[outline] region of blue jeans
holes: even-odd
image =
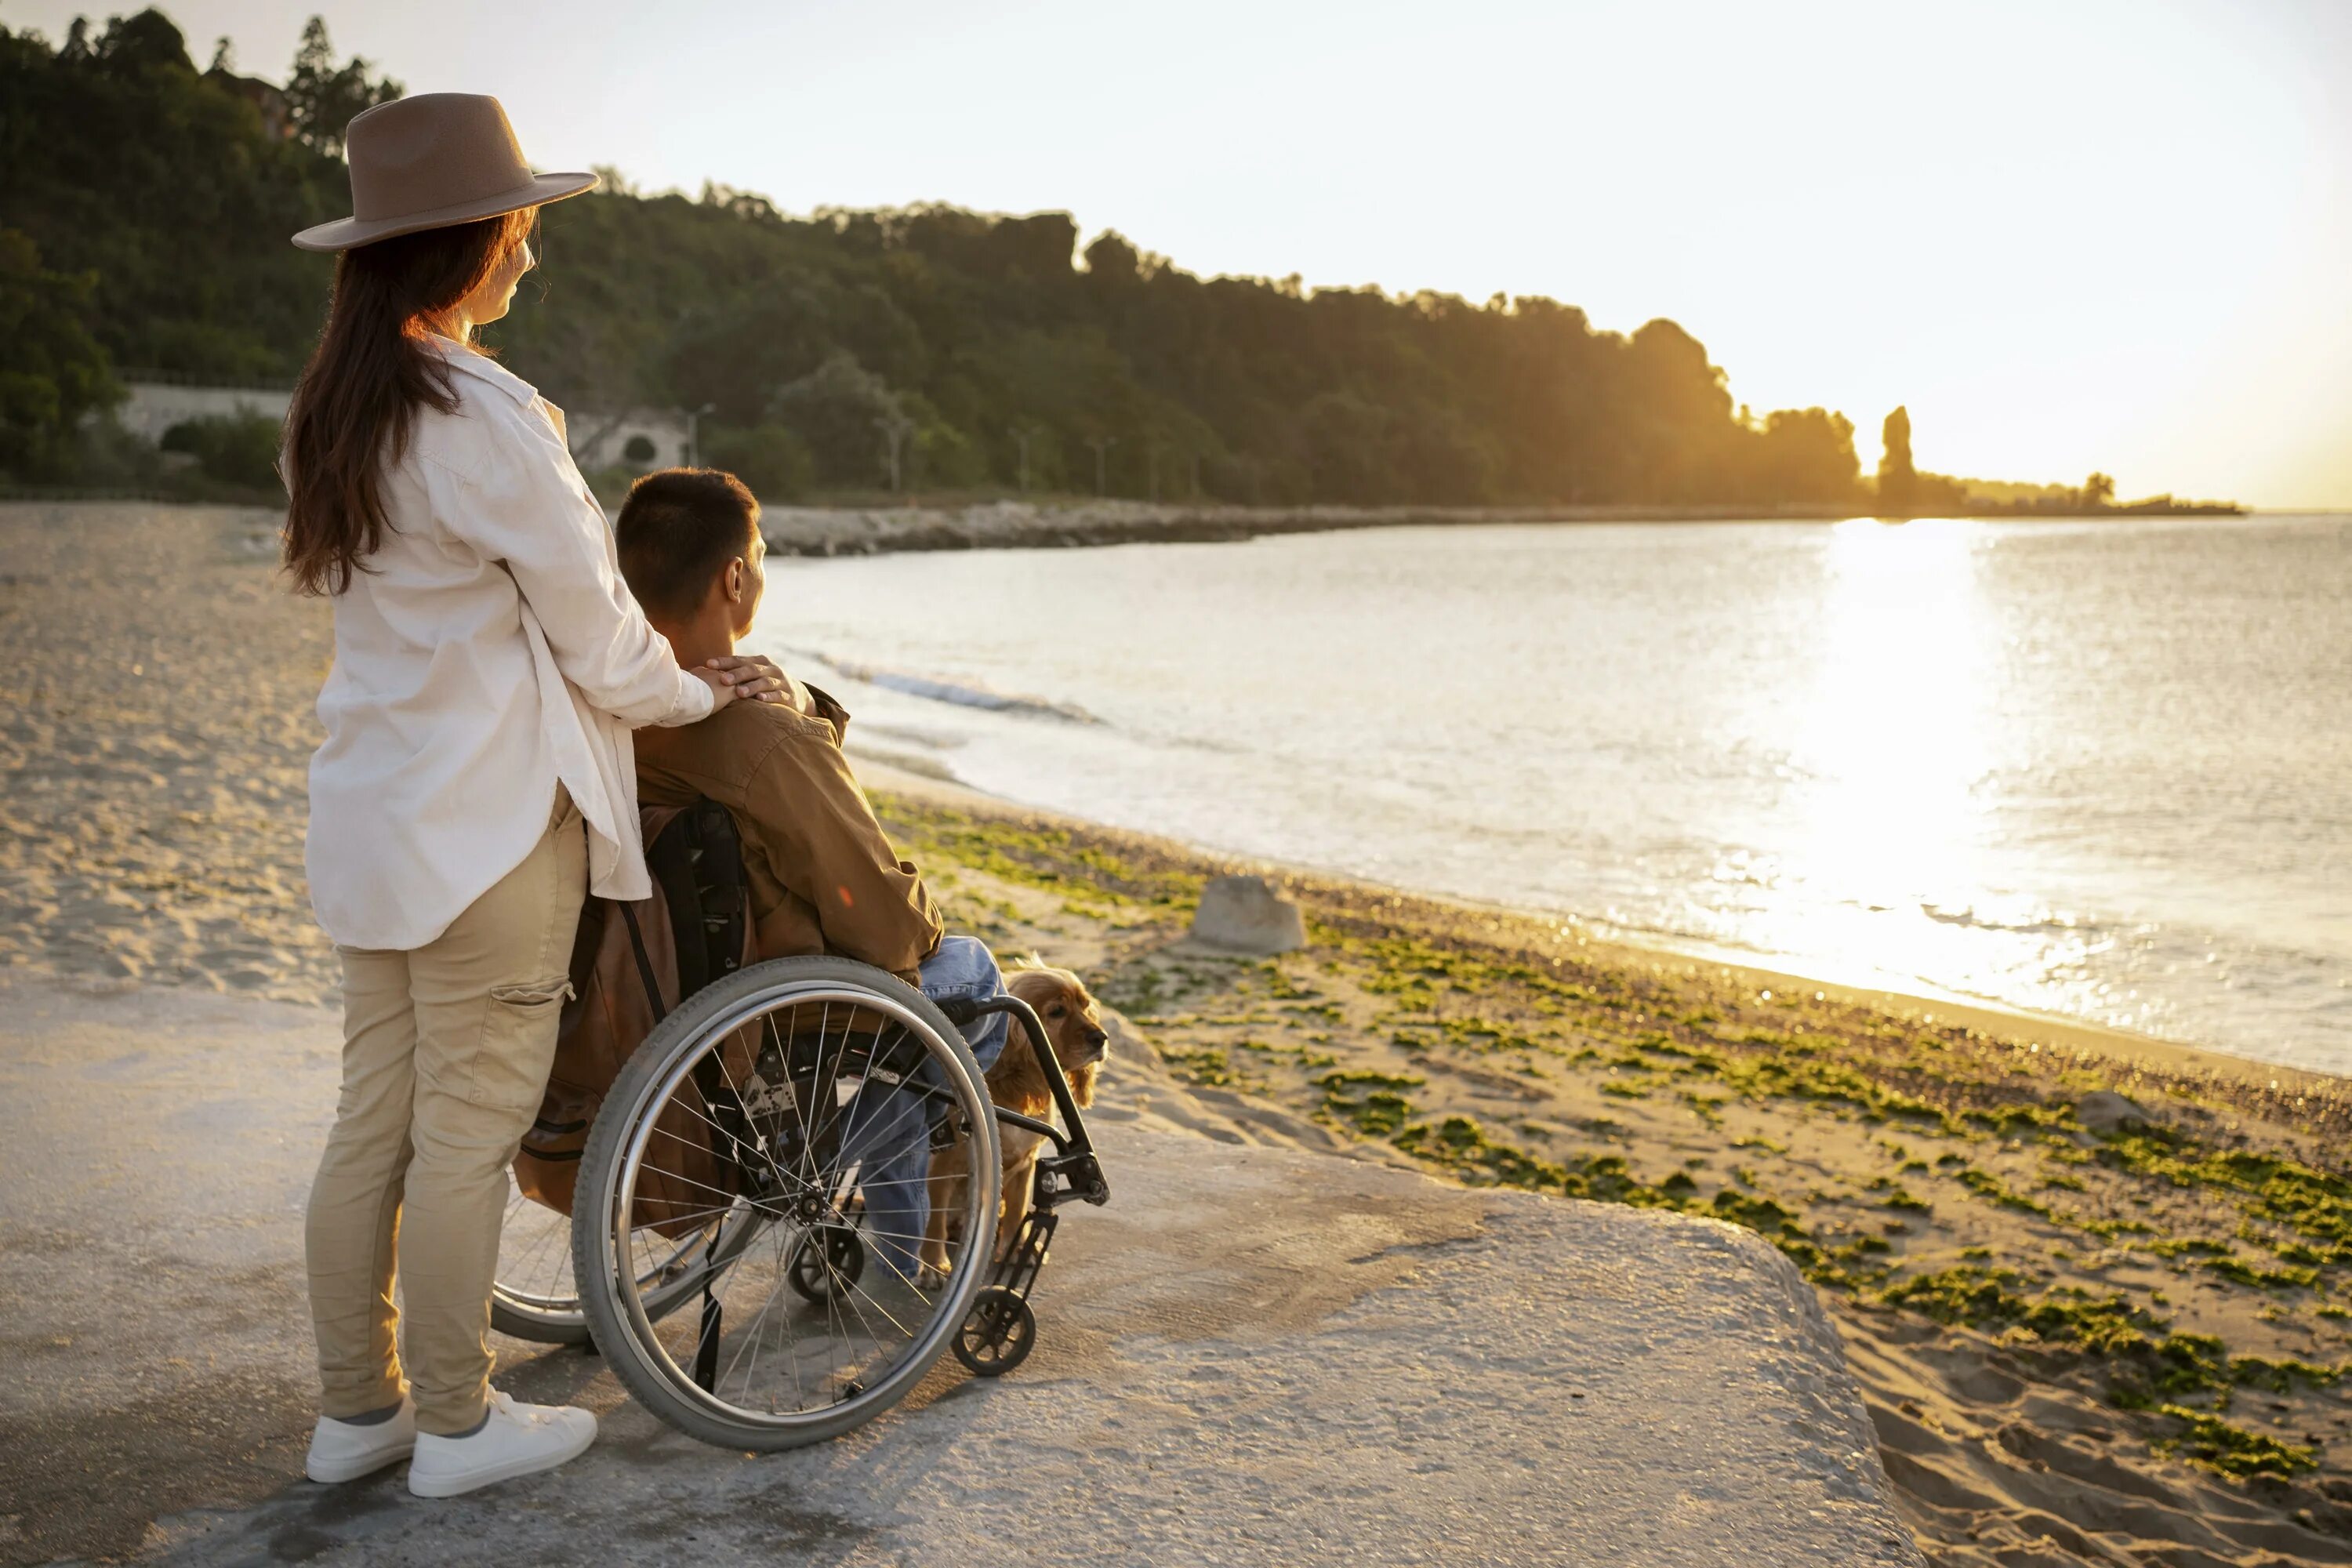
[[[929,1221],[929,1109],[938,1102],[938,1084],[929,1082],[929,1095],[910,1094],[898,1087],[868,1083],[850,1105],[844,1126],[843,1155],[860,1163],[867,1249],[888,1273],[911,1281],[916,1276],[919,1246]],[[920,964],[920,990],[934,1001],[986,999],[1003,993],[1001,973],[988,947],[973,937],[944,935],[933,954]],[[983,1072],[994,1065],[1009,1037],[1009,1018],[998,1013],[971,1024],[966,1039]]]

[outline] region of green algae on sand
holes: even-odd
[[[1277,959],[1218,959],[1181,942],[1202,880],[1229,867],[1170,845],[1055,819],[877,795],[893,837],[927,863],[990,883],[1044,921],[1079,920],[1102,950],[1096,988],[1138,1021],[1180,1080],[1261,1097],[1457,1181],[1701,1215],[1752,1229],[1790,1258],[1816,1287],[1865,1312],[1904,1312],[1985,1335],[2136,1422],[2149,1450],[2232,1478],[2296,1476],[2337,1463],[2317,1434],[2267,1429],[2232,1399],[2251,1390],[2277,1404],[2331,1389],[2352,1363],[2352,1177],[2326,1162],[2352,1128],[2343,1097],[2103,1059],[1789,989],[1751,986],[1735,971],[1599,949],[1570,922],[1507,915],[1310,877],[1292,878],[1311,945]],[[2082,1095],[2113,1085],[2156,1107],[2158,1123],[2095,1136],[2074,1114]]]

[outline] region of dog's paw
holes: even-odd
[[[929,1290],[939,1289],[944,1286],[948,1279],[950,1270],[945,1267],[926,1262],[919,1264],[916,1273],[915,1283],[919,1289]]]

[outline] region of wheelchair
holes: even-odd
[[[780,1450],[835,1437],[893,1406],[949,1352],[976,1375],[999,1376],[1020,1364],[1036,1340],[1030,1297],[1065,1203],[1107,1203],[1108,1186],[1040,1018],[1016,997],[938,1004],[887,972],[837,957],[804,957],[753,963],[691,993],[636,1047],[597,1112],[582,1157],[565,1248],[562,1216],[513,1194],[491,1312],[499,1330],[529,1340],[592,1345],[637,1400],[671,1426],[710,1444],[747,1450]],[[998,1012],[1013,1015],[1037,1045],[1062,1126],[995,1108],[960,1027]],[[1027,1219],[1003,1258],[995,1256],[1001,1177],[998,1123],[1017,1123],[1045,1138]],[[929,1211],[931,1152],[962,1141],[969,1173],[947,1214]]]

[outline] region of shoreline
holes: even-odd
[[[762,530],[772,552],[823,556],[968,549],[1092,547],[1148,542],[1222,542],[1288,534],[1410,526],[1472,526],[1504,523],[1581,524],[1762,521],[1839,522],[1872,515],[1845,505],[1781,503],[1770,505],[1655,504],[1463,507],[1252,506],[1067,499],[1052,501],[1003,500],[944,506],[802,507],[782,504],[763,510]],[[2023,511],[1994,507],[1885,520],[1892,522],[1952,516],[1972,521],[2126,521],[2190,517],[2246,519],[2247,509],[2183,505],[2151,510]]]
[[[1111,1100],[1224,1142],[1337,1152],[1474,1186],[1672,1211],[1746,1228],[1795,1264],[1838,1327],[1904,1521],[1939,1568],[2014,1560],[2073,1565],[2263,1561],[2291,1568],[2352,1558],[2352,1099],[2338,1079],[2270,1079],[2241,1059],[2090,1026],[2057,1025],[1620,941],[1569,921],[1239,859],[1028,808],[878,761],[856,748],[856,764],[895,846],[920,867],[957,931],[1076,970],[1112,1012]],[[52,976],[110,1006],[198,1009],[196,989],[303,1005],[327,1025],[338,965],[309,912],[301,861],[313,700],[332,646],[326,606],[288,595],[272,570],[275,514],[249,509],[0,507],[0,973]],[[1273,958],[1242,958],[1193,944],[1188,928],[1206,879],[1232,870],[1268,871],[1302,910],[1309,945]],[[1557,1293],[1573,1259],[1532,1258],[1534,1278]],[[79,658],[95,615],[108,629],[107,659]]]
[[[2352,1094],[2352,1077],[2232,1054],[2225,1050],[1957,994],[1837,981],[1779,966],[1774,957],[1618,933],[1571,913],[1528,909],[1354,877],[1304,864],[1242,855],[1027,804],[904,765],[888,752],[865,751],[852,735],[849,751],[861,780],[871,789],[951,806],[1051,822],[1098,837],[1129,839],[1279,881],[1347,889],[1538,926],[1569,924],[1578,931],[1577,944],[1596,959],[1693,976],[1706,973],[1760,991],[1815,994],[1818,998],[1928,1023],[1948,1023],[2077,1056],[2088,1052],[2123,1064],[2152,1064],[2169,1073],[2230,1079],[2289,1093]]]

